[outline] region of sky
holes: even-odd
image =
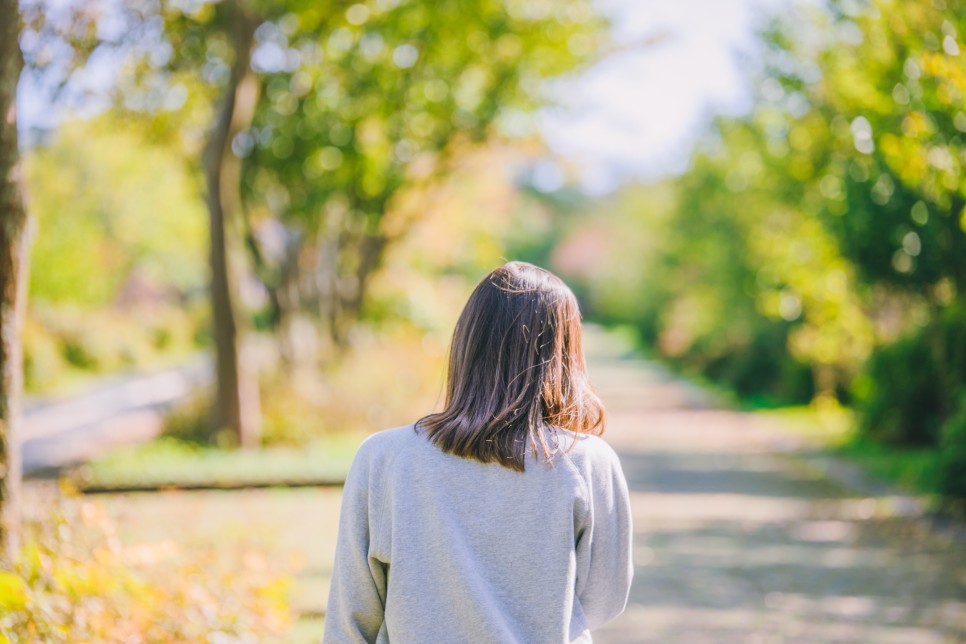
[[[539,114],[538,125],[553,152],[576,171],[583,187],[591,193],[607,193],[626,180],[647,180],[683,170],[694,145],[715,114],[741,115],[751,107],[750,78],[761,58],[755,35],[758,29],[787,2],[777,0],[598,0],[598,4],[612,20],[614,41],[623,48],[555,88],[556,107]],[[542,177],[548,187],[563,176],[549,170]]]

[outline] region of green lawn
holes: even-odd
[[[252,450],[232,450],[204,447],[167,437],[143,445],[117,450],[77,469],[70,477],[81,490],[108,491],[153,488],[204,487],[225,488],[289,485],[337,484],[344,480],[353,456],[366,434],[352,433],[325,435],[302,447],[278,446]]]

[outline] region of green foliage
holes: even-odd
[[[252,64],[260,90],[253,123],[232,141],[232,153],[244,159],[241,185],[250,225],[249,245],[258,276],[275,296],[270,323],[280,326],[283,316],[296,309],[317,316],[336,341],[342,342],[364,306],[371,275],[383,262],[388,247],[400,240],[424,213],[426,205],[410,198],[451,170],[461,157],[480,143],[517,129],[528,113],[545,101],[542,80],[571,70],[598,51],[602,23],[586,0],[529,3],[516,0],[446,0],[439,2],[367,2],[348,5],[308,5],[298,2],[253,4],[256,27]],[[227,16],[224,5],[204,5],[194,12],[168,6],[165,31],[175,53],[168,67],[225,82],[212,70],[227,70],[233,56],[225,31]],[[283,232],[274,246],[253,232],[267,228]],[[314,273],[316,278],[300,280],[300,273]]]
[[[966,25],[963,14],[941,3],[879,1],[862,11],[836,5],[833,13],[816,16],[809,26],[785,24],[771,35],[777,55],[767,98],[755,114],[778,183],[791,179],[785,190],[822,223],[863,282],[877,287],[875,291],[860,292],[880,343],[856,385],[863,434],[898,445],[937,445],[941,425],[949,418],[966,383],[962,334],[962,295],[966,289],[966,183],[962,182],[966,120],[961,104],[966,92],[966,71],[957,41]]]
[[[81,489],[122,490],[134,488],[227,487],[327,483],[343,480],[357,448],[366,435],[358,432],[317,436],[298,446],[275,446],[254,450],[229,450],[189,443],[167,436],[140,446],[122,449],[95,460],[75,471],[73,480]]]
[[[162,435],[188,445],[206,446],[212,444],[212,411],[213,405],[212,394],[210,390],[205,389],[194,392],[186,401],[180,403],[166,413],[162,430]]]
[[[791,354],[788,340],[803,324],[783,317],[781,305],[766,306],[773,292],[762,276],[775,274],[782,266],[762,259],[754,219],[723,185],[721,166],[714,159],[702,158],[685,178],[623,192],[603,207],[596,205],[577,220],[553,255],[554,266],[574,282],[590,317],[612,323],[633,325],[658,357],[686,371],[714,379],[746,398],[755,398],[758,404],[807,402],[815,391],[811,369],[806,358]]]
[[[32,149],[27,158],[27,183],[37,221],[36,239],[32,245],[29,292],[30,307],[23,334],[25,385],[28,391],[47,394],[69,386],[85,375],[162,364],[196,349],[198,331],[204,324],[207,311],[198,297],[206,281],[205,256],[207,217],[183,160],[169,147],[148,143],[144,132],[136,124],[103,117],[89,121],[66,123],[49,144]]]
[[[29,295],[31,301],[53,304],[71,304],[88,310],[138,298],[164,299],[174,293],[186,294],[203,287],[205,280],[206,216],[196,186],[186,172],[183,160],[161,146],[151,145],[132,126],[120,127],[106,116],[93,121],[67,123],[59,129],[53,144],[33,150],[27,159],[27,180],[32,209],[37,215],[37,235],[32,247]]]
[[[935,445],[944,416],[940,368],[929,342],[929,332],[925,331],[905,337],[890,345],[877,349],[868,362],[864,376],[857,383],[857,403],[860,414],[860,431],[873,438],[896,445],[916,446]]]
[[[86,310],[73,304],[53,305],[39,301],[33,305],[26,320],[23,335],[25,389],[34,393],[49,394],[71,388],[95,374],[116,372],[131,369],[148,369],[165,367],[198,351],[197,331],[204,323],[205,312],[193,308],[181,309],[167,303],[123,309],[114,307],[97,310]]]
[[[911,446],[935,446],[941,443],[941,426],[955,413],[966,384],[966,339],[962,331],[966,326],[966,310],[961,307],[948,307],[935,314],[929,324],[916,329],[893,343],[877,348],[867,365],[865,373],[855,384],[856,403],[860,416],[859,427],[863,434],[888,443]]]
[[[944,455],[943,451],[936,447],[915,447],[890,445],[858,434],[852,434],[848,439],[832,446],[832,453],[846,458],[856,463],[877,480],[894,485],[903,490],[935,500],[943,493],[940,487],[937,474]]]
[[[257,35],[264,50],[272,46],[300,53],[298,65],[271,64],[266,57],[255,56],[256,68],[263,72],[263,99],[251,131],[238,144],[249,160],[249,197],[288,219],[299,219],[316,231],[325,219],[343,235],[379,233],[389,200],[405,184],[434,172],[440,158],[461,135],[475,141],[487,137],[489,127],[502,112],[535,107],[541,100],[536,80],[569,70],[594,50],[597,22],[584,0],[537,4],[488,0],[445,0],[441,2],[374,3],[353,5],[344,13],[321,17],[318,11],[291,14],[264,22]]]
[[[764,407],[794,403],[806,403],[814,397],[815,385],[812,372],[809,366],[789,356],[785,348],[787,343],[787,328],[778,324],[762,324],[751,336],[748,344],[729,347],[729,351],[701,365],[700,371],[708,378],[725,384],[742,398],[746,403],[756,407]],[[699,344],[693,349],[698,355],[707,356]]]
[[[958,155],[959,136],[953,127],[944,136],[920,125],[954,118],[956,105],[934,101],[936,91],[948,98],[960,90],[950,87],[941,90],[923,72],[924,60],[934,60],[942,36],[956,30],[955,24],[961,17],[932,3],[879,1],[863,9],[833,5],[832,12],[815,12],[782,22],[768,35],[772,47],[771,66],[762,83],[762,99],[749,122],[759,137],[763,160],[785,203],[801,202],[805,209],[827,226],[845,257],[852,261],[865,280],[903,287],[935,284],[946,275],[959,272],[955,248],[963,241],[954,200],[959,186],[948,178],[925,185],[926,176],[945,164],[945,154]],[[943,201],[949,213],[927,203],[933,200]],[[958,175],[955,160],[945,170]],[[954,66],[956,59],[941,53]],[[900,131],[904,142],[897,144]]]
[[[940,492],[950,498],[966,502],[966,394],[961,394],[956,412],[946,421],[941,430],[941,452],[938,469],[938,487]]]
[[[0,573],[0,641],[49,643],[142,641],[165,642],[207,641],[213,637],[255,642],[280,637],[292,620],[286,603],[290,581],[274,575],[253,551],[229,568],[215,564],[218,553],[199,549],[184,551],[172,541],[123,544],[115,527],[98,504],[67,499],[44,515],[44,523],[28,525],[26,544],[12,567]]]

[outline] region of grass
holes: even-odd
[[[851,410],[836,405],[821,407],[809,405],[757,409],[751,412],[757,417],[766,419],[790,433],[797,435],[807,442],[823,449],[831,449],[847,441],[853,432],[854,420]]]
[[[831,448],[830,452],[853,461],[874,477],[895,485],[910,492],[932,496],[939,494],[937,472],[941,450],[937,448],[899,448],[881,444],[859,436],[854,436],[842,443]]]
[[[157,488],[225,488],[288,485],[335,484],[343,481],[353,457],[365,433],[329,434],[314,440],[304,447],[277,446],[253,450],[230,450],[200,446],[170,437],[162,437],[150,443],[118,450],[78,468],[72,475],[71,480],[83,491],[135,490]]]

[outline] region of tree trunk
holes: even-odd
[[[260,427],[257,382],[252,356],[245,350],[244,336],[235,302],[242,261],[240,249],[241,237],[241,160],[232,153],[231,144],[236,135],[251,125],[258,97],[258,83],[249,66],[257,20],[248,13],[240,0],[232,0],[225,7],[231,14],[230,37],[235,57],[223,100],[216,113],[216,119],[204,155],[210,230],[211,295],[216,356],[216,377],[215,426],[218,431],[227,430],[238,444],[249,447],[258,445]]]
[[[368,292],[369,280],[377,269],[381,266],[388,240],[383,234],[365,234],[352,242],[351,251],[355,256],[349,265],[354,265],[354,269],[350,274],[341,276],[337,283],[341,286],[335,292],[336,301],[332,306],[336,314],[333,318],[333,338],[339,346],[348,338],[350,330],[360,321]],[[350,249],[339,249],[343,252],[350,252]]]
[[[0,558],[13,559],[18,548],[20,513],[19,497],[21,469],[18,435],[22,386],[22,362],[21,329],[26,297],[26,283],[28,235],[28,220],[20,186],[21,177],[16,120],[16,90],[23,63],[19,45],[19,14],[17,0],[0,0],[0,61]]]
[[[304,278],[301,272],[302,256],[311,249],[306,249],[301,239],[288,241],[285,255],[279,270],[278,282],[274,290],[276,295],[278,317],[275,332],[280,356],[285,367],[304,367],[316,364],[317,354],[317,339],[314,333],[307,334],[306,320],[302,313],[302,282]]]

